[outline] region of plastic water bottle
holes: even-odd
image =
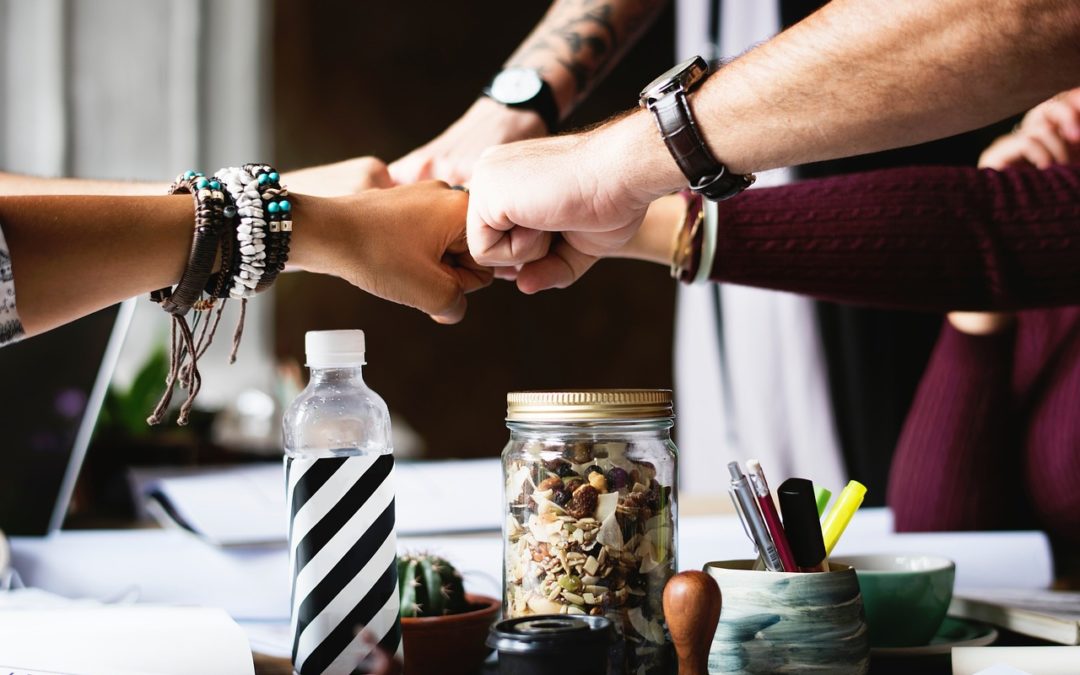
[[[291,614],[293,668],[298,675],[368,673],[376,666],[375,646],[387,656],[402,659],[397,576],[392,442],[389,413],[385,402],[364,383],[361,370],[365,362],[365,342],[363,330],[312,331],[306,334],[307,363],[312,379],[284,415],[285,466],[289,527],[290,570],[292,579]]]

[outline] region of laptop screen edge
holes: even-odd
[[[100,411],[135,311],[136,298],[131,298],[121,303],[102,361],[84,411],[73,445],[72,450],[48,526],[48,533],[52,534],[60,529],[66,516],[80,470],[90,443]]]

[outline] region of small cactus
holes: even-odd
[[[430,554],[403,554],[398,557],[398,577],[401,617],[428,617],[460,613],[468,610],[461,574],[446,560]]]

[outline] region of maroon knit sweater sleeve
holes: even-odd
[[[1018,525],[1026,511],[1022,503],[1023,463],[1014,426],[1019,417],[1013,406],[1011,388],[1015,331],[1011,329],[987,336],[967,335],[945,324],[904,425],[890,471],[887,501],[894,512],[897,531],[1004,529]]]
[[[1080,166],[1060,166],[1045,170],[1018,168],[1000,171],[947,167],[914,167],[841,176],[773,188],[756,189],[719,204],[719,233],[712,280],[796,292],[839,302],[934,311],[1031,308],[1080,303]]]

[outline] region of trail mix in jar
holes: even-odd
[[[621,640],[612,671],[636,674],[667,673],[671,652],[662,614],[662,590],[675,571],[672,475],[662,476],[666,484],[659,482],[654,462],[634,458],[633,445],[623,442],[583,442],[546,444],[535,440],[505,459],[507,512],[505,553],[506,611],[508,617],[553,613],[604,615],[611,619]]]

